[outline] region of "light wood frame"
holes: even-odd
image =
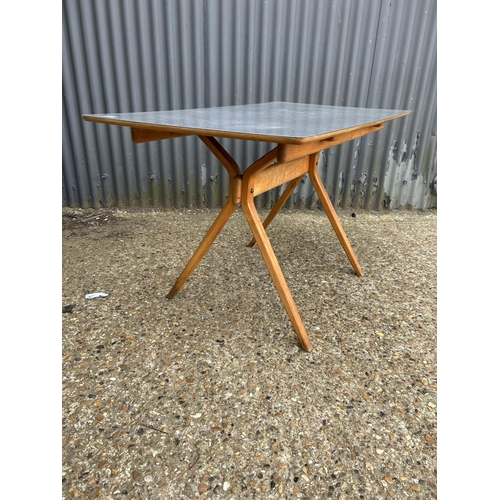
[[[292,324],[302,348],[307,352],[312,351],[312,345],[265,230],[284,205],[304,175],[308,173],[333,229],[341,244],[356,275],[362,276],[363,272],[321,179],[318,172],[318,157],[321,150],[381,129],[384,124],[379,124],[351,132],[337,135],[329,140],[312,142],[301,144],[280,144],[260,158],[242,173],[238,165],[230,155],[213,136],[198,136],[225,168],[229,176],[229,189],[226,203],[167,295],[169,299],[173,298],[191,275],[225,225],[236,208],[240,203],[246,219],[253,234],[253,238],[248,246],[252,246],[257,243],[280,298]],[[256,196],[285,183],[289,183],[263,223],[260,219],[254,201]],[[148,135],[144,134],[140,139],[154,140],[155,134]]]

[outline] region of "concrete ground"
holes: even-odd
[[[237,211],[177,297],[168,301],[166,295],[218,212],[210,210],[148,211],[62,209],[62,291],[63,359],[62,498],[143,499],[339,499],[436,498],[436,392],[437,212],[373,212],[338,210],[339,216],[365,274],[356,277],[323,211],[282,211],[267,231],[314,348],[310,354],[302,351],[257,247],[246,247],[252,236],[241,211]],[[88,293],[105,293],[105,297],[85,298]]]

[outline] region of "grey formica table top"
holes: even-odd
[[[214,136],[282,143],[302,143],[330,137],[341,132],[352,131],[360,128],[385,122],[408,115],[412,111],[371,108],[348,107],[275,101],[265,103],[179,110],[109,114],[85,114],[81,116],[87,121],[147,129],[168,131],[188,135],[210,135]]]

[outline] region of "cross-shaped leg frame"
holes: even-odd
[[[240,203],[254,237],[248,246],[257,243],[279,295],[303,349],[309,353],[312,349],[311,343],[265,230],[283,206],[304,175],[308,173],[330,222],[356,274],[362,276],[362,270],[340,222],[318,173],[318,159],[319,151],[380,129],[383,125],[375,125],[355,132],[345,133],[325,141],[318,141],[302,145],[280,144],[259,159],[242,173],[236,162],[214,137],[204,136],[199,137],[225,168],[229,176],[229,185],[227,201],[167,296],[169,299],[173,298],[190,276],[209,249],[236,208]],[[262,224],[254,202],[255,196],[288,182],[288,185]]]

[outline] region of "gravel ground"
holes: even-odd
[[[436,398],[437,212],[389,212],[337,211],[365,274],[356,277],[323,211],[282,211],[267,230],[314,349],[306,354],[300,346],[257,247],[245,246],[252,237],[241,210],[237,211],[184,287],[172,301],[165,297],[218,211],[207,210],[150,211],[90,210],[64,208],[62,214],[62,402],[62,498],[143,499],[357,499],[418,498],[427,500],[437,497],[436,442]],[[109,296],[87,299],[85,294],[102,291]]]

